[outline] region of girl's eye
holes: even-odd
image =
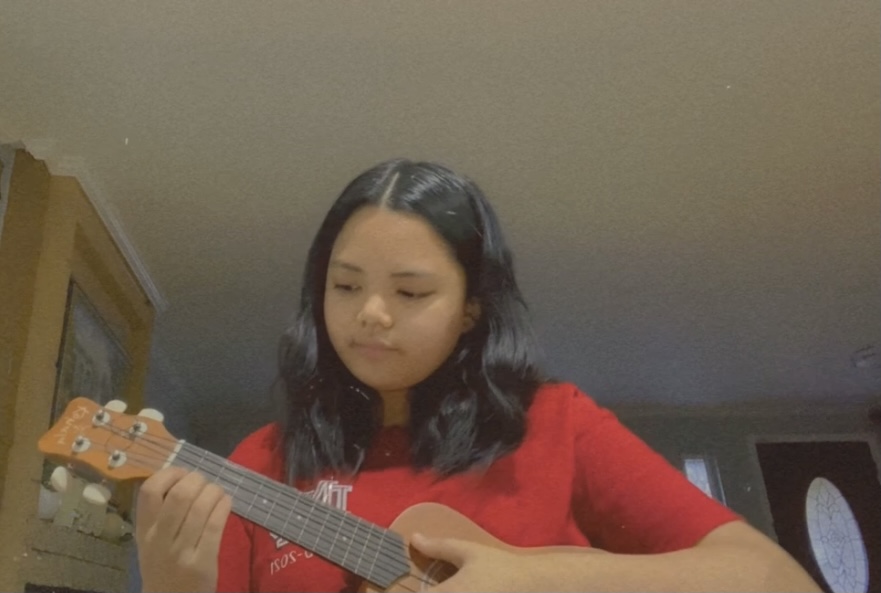
[[[433,292],[428,292],[418,293],[410,291],[403,290],[399,290],[398,293],[406,299],[413,300],[424,298],[431,295]]]
[[[335,283],[333,286],[334,290],[347,293],[351,293],[357,291],[357,286],[349,284],[343,284]]]

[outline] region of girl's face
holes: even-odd
[[[466,283],[464,271],[441,236],[420,216],[369,206],[357,211],[345,224],[334,244],[328,269],[324,305],[327,331],[332,344],[341,360],[355,377],[384,396],[402,394],[432,374],[451,354],[461,334],[472,328],[479,312],[476,305],[466,303]]]

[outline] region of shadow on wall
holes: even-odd
[[[249,402],[222,403],[210,408],[203,407],[192,422],[193,444],[225,457],[229,455],[240,441],[253,431],[278,419],[268,393],[261,397],[256,397]]]

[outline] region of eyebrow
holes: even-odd
[[[415,277],[419,278],[426,277],[432,277],[436,275],[428,271],[418,270],[404,270],[395,272],[390,275],[395,278],[410,278]],[[330,267],[340,268],[357,273],[362,273],[365,271],[358,266],[351,263],[336,259],[335,259],[330,262]]]

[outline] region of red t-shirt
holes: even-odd
[[[611,412],[599,407],[572,384],[558,383],[540,387],[528,412],[527,434],[519,448],[481,472],[470,472],[441,480],[431,471],[414,472],[407,463],[408,438],[405,428],[383,428],[357,476],[327,476],[315,483],[313,497],[387,528],[404,509],[420,502],[433,501],[452,507],[504,542],[518,546],[579,545],[596,547],[619,553],[660,553],[691,547],[719,525],[741,518],[691,485],[683,475],[618,422]],[[256,525],[231,514],[225,530],[220,551],[218,592],[343,591],[354,585],[342,569]],[[283,478],[282,462],[277,453],[279,431],[274,423],[249,435],[232,454],[230,460],[276,480]]]

